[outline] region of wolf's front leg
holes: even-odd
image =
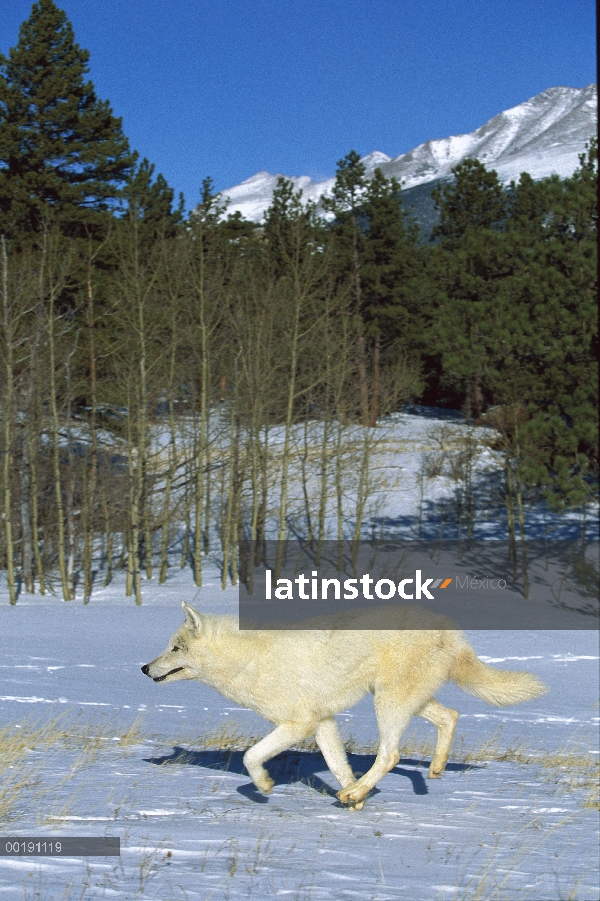
[[[287,749],[292,745],[306,737],[314,731],[314,723],[285,723],[279,726],[246,752],[243,759],[244,764],[255,786],[261,791],[268,794],[275,784],[268,774],[263,765],[268,760]]]
[[[342,788],[346,788],[356,780],[349,764],[345,750],[343,746],[336,722],[333,718],[327,718],[318,724],[315,734],[315,738],[329,769],[339,783]]]
[[[355,777],[349,764],[335,720],[331,718],[320,722],[315,733],[317,743],[331,772],[344,790],[355,784]],[[361,810],[364,806],[364,800],[360,800],[350,806],[355,810]]]
[[[376,692],[375,697],[375,705],[380,737],[379,749],[374,763],[368,772],[355,782],[338,793],[338,797],[342,803],[355,807],[362,806],[366,797],[375,786],[397,763],[400,757],[398,749],[400,736],[408,723],[413,712],[405,703],[404,710],[395,692],[383,689]]]

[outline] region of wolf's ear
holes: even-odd
[[[191,606],[183,601],[182,606],[185,616],[185,624],[192,634],[199,634],[202,630],[202,620],[200,614]]]

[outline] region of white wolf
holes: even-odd
[[[343,788],[337,795],[344,804],[360,809],[373,786],[399,762],[399,738],[412,716],[419,714],[438,728],[438,742],[428,775],[438,777],[446,765],[458,713],[439,704],[432,696],[450,679],[466,691],[494,705],[510,705],[545,694],[546,686],[529,673],[497,670],[480,661],[462,633],[453,628],[450,621],[414,607],[379,608],[346,616],[344,629],[324,628],[335,624],[333,617],[313,621],[320,629],[287,631],[273,630],[240,631],[235,616],[201,614],[184,602],[185,623],[172,637],[166,650],[141,670],[156,682],[196,679],[275,724],[276,728],[244,754],[244,763],[256,787],[267,794],[274,784],[262,764],[313,733],[330,771]],[[367,773],[356,780],[350,766],[333,716],[357,703],[369,691],[373,694],[379,732],[379,747],[375,762]]]

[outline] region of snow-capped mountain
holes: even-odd
[[[597,87],[593,84],[581,89],[562,87],[551,88],[523,103],[497,115],[472,133],[428,141],[405,154],[392,158],[378,150],[362,158],[368,174],[379,166],[387,177],[397,177],[406,190],[448,177],[453,167],[468,157],[479,159],[489,169],[495,169],[504,185],[517,180],[521,172],[528,171],[535,180],[555,173],[563,177],[569,177],[578,166],[578,155],[583,152],[586,143],[597,130]],[[224,198],[229,198],[228,212],[240,211],[243,217],[253,221],[260,221],[265,210],[269,206],[278,177],[263,170],[239,184],[222,192]],[[316,184],[309,176],[291,177],[291,182],[303,191],[303,199],[317,201],[332,190],[334,178]]]

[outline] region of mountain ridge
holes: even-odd
[[[555,173],[564,178],[572,175],[579,163],[579,155],[584,151],[586,142],[597,132],[597,88],[594,83],[582,88],[556,87],[548,89],[520,104],[498,114],[471,133],[430,140],[395,158],[376,150],[361,158],[369,175],[379,166],[387,177],[396,177],[402,184],[403,190],[409,194],[413,188],[451,177],[451,169],[469,156],[478,159],[489,169],[495,169],[501,182],[507,185],[525,170],[536,180]],[[247,219],[259,222],[270,203],[279,175],[263,171],[220,193],[229,200],[228,213],[239,212]],[[303,200],[311,200],[318,204],[321,197],[330,194],[335,178],[315,182],[308,176],[290,176],[295,189],[303,189]]]

